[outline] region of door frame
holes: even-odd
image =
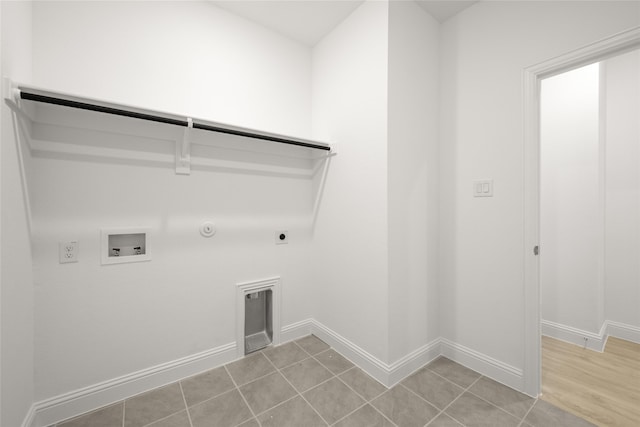
[[[563,55],[529,67],[523,70],[524,126],[524,255],[525,329],[523,392],[536,398],[541,392],[541,347],[539,257],[534,254],[534,247],[539,246],[540,220],[540,96],[541,81],[546,78],[640,48],[640,27],[635,27],[619,33]]]

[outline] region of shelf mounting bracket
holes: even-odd
[[[176,141],[176,174],[185,175],[190,175],[191,157],[191,140],[193,129],[193,118],[187,118],[187,122],[188,124],[184,131],[182,140]]]

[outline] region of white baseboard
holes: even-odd
[[[578,346],[585,347],[595,351],[602,352],[606,343],[606,321],[598,334],[582,330],[577,328],[545,320],[541,320],[541,327],[542,335],[546,336],[577,345]]]
[[[377,358],[342,336],[313,319],[311,329],[313,334],[331,346],[335,350],[385,386],[388,386],[388,366]]]
[[[608,336],[622,339],[636,343],[640,345],[640,327],[638,327],[621,323],[612,321],[607,321],[606,323],[607,325],[606,332]]]
[[[408,354],[390,365],[388,375],[388,386],[390,387],[398,383],[409,376],[414,372],[439,357],[442,353],[442,338],[438,338]]]
[[[580,346],[585,348],[585,338],[587,338],[586,343],[586,348],[603,353],[609,336],[614,337],[640,344],[640,327],[625,324],[618,322],[607,320],[604,322],[598,334],[582,330],[569,326],[556,323],[550,321],[542,320],[541,323],[543,335],[547,336]]]
[[[21,427],[31,427],[33,424],[35,419],[36,413],[36,405],[32,404],[23,422],[22,421]]]
[[[237,359],[236,346],[234,342],[209,350],[64,394],[35,403],[26,417],[22,427],[44,427],[150,390],[225,364]],[[441,355],[447,357],[484,375],[518,390],[522,390],[523,382],[522,371],[475,351],[445,339],[437,338],[391,364],[387,364],[344,337],[313,319],[307,319],[282,327],[280,335],[280,343],[286,343],[313,334],[327,343],[338,352],[385,386],[391,387]]]
[[[312,329],[313,319],[307,319],[302,321],[283,327],[280,334],[280,342],[282,344],[302,338],[312,333]]]
[[[441,351],[442,355],[454,361],[496,381],[520,391],[524,390],[524,378],[523,371],[493,358],[447,339],[441,338]]]
[[[387,364],[369,353],[352,342],[313,319],[312,324],[311,332],[331,346],[339,353],[343,356],[348,359],[372,377],[387,387],[391,387],[398,383],[418,369],[435,359],[440,355],[440,340],[439,338],[419,348],[395,362],[391,364]]]
[[[141,393],[179,380],[219,366],[237,359],[235,342],[222,346],[126,375],[38,402],[34,405],[35,409],[35,416],[27,427],[44,427]]]

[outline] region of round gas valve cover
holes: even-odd
[[[204,237],[212,237],[216,232],[216,227],[214,223],[210,221],[206,221],[201,224],[200,229],[200,234]]]

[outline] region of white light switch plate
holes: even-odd
[[[493,197],[493,180],[474,180],[473,183],[473,193],[474,197]]]

